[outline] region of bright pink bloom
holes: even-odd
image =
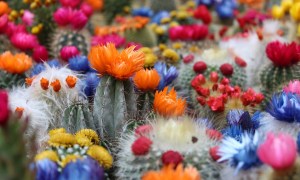
[[[11,42],[13,45],[21,50],[28,50],[32,49],[38,45],[38,40],[36,36],[28,33],[22,32],[18,33],[14,33],[12,37],[10,38]]]
[[[71,22],[73,15],[73,10],[70,8],[61,7],[59,8],[54,12],[53,17],[55,22],[60,26],[65,26],[71,23]]]
[[[6,91],[1,90],[0,93],[0,126],[4,126],[7,122],[9,117],[9,112],[8,99],[8,95]]]
[[[195,58],[193,54],[190,54],[188,55],[183,58],[183,62],[186,64],[188,64],[194,61],[194,57]]]
[[[80,54],[80,53],[76,46],[65,46],[60,50],[60,54],[61,58],[65,61],[67,61],[71,58],[76,56]]]
[[[22,17],[22,22],[27,26],[31,26],[33,24],[35,16],[34,14],[27,10],[25,10]]]
[[[206,38],[209,32],[208,31],[208,27],[205,25],[201,25],[196,24],[192,25],[186,25],[171,27],[169,30],[169,36],[171,40],[181,40],[185,41],[192,40],[200,40]]]
[[[90,17],[93,13],[93,9],[88,3],[84,2],[80,5],[80,10],[88,17]]]
[[[1,16],[0,19],[0,33],[4,33],[5,32],[8,25],[8,16],[9,15],[5,14]]]
[[[135,129],[135,135],[139,137],[142,136],[147,136],[152,130],[153,129],[151,125],[142,125],[138,127]]]
[[[150,150],[151,146],[153,142],[150,139],[146,137],[140,137],[136,140],[135,140],[131,147],[132,153],[136,156],[142,156],[148,154],[148,153]]]
[[[49,60],[48,59],[48,51],[45,46],[42,46],[40,45],[36,47],[33,50],[33,55],[32,55],[34,60],[37,62],[41,62]]]
[[[81,0],[60,0],[61,5],[65,7],[69,7],[74,8],[78,6],[80,4]]]
[[[10,37],[15,34],[18,33],[24,33],[28,32],[26,30],[26,26],[23,24],[19,24],[17,25],[12,22],[8,22],[7,27],[5,31],[5,34],[9,37]]]
[[[71,19],[71,23],[73,28],[77,30],[79,30],[83,28],[87,23],[88,21],[88,17],[80,10],[76,10],[78,11],[73,12],[73,15]]]
[[[300,95],[300,81],[298,80],[293,80],[295,81],[290,81],[288,85],[283,88],[283,91],[287,93],[292,93]]]
[[[283,134],[279,134],[276,136],[272,133],[267,134],[267,138],[264,143],[260,145],[257,151],[257,153],[261,161],[271,166],[273,169],[278,170],[284,170],[292,167],[294,164],[297,157],[297,148],[295,140],[290,136],[288,135]]]
[[[269,43],[266,48],[266,53],[269,59],[273,62],[274,66],[283,67],[287,67],[299,62],[300,58],[299,59],[300,50],[296,43],[294,42],[289,44],[287,43],[283,43],[278,41],[274,41],[274,42]]]
[[[134,50],[138,50],[143,47],[142,44],[134,42],[128,42],[126,46],[126,48],[133,46],[135,46]],[[126,39],[125,40],[126,42]]]
[[[210,24],[212,20],[211,14],[210,13],[206,6],[202,5],[201,5],[195,10],[194,15],[194,16],[196,19],[200,19],[202,20],[204,24]]]
[[[127,40],[123,37],[117,34],[109,34],[111,35],[99,36],[94,36],[92,39],[92,46],[101,45],[106,45],[107,43],[111,43],[115,44],[116,47],[119,48],[123,46],[124,46],[124,45],[126,41]]]

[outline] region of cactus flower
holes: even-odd
[[[8,99],[8,95],[6,91],[2,91],[1,89],[0,94],[0,126],[1,126],[5,125],[8,120],[9,116],[9,112]]]
[[[135,75],[133,79],[135,85],[139,90],[144,91],[151,91],[156,90],[160,82],[160,77],[158,73],[155,69],[150,70],[146,69],[144,69],[139,71],[135,74]]]

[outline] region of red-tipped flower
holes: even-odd
[[[169,150],[170,151],[168,151],[164,153],[163,154],[161,158],[164,165],[167,165],[174,164],[172,165],[176,166],[182,162],[183,160],[183,159],[182,155],[178,152]]]
[[[141,136],[143,137],[140,137],[136,140],[134,142],[131,147],[131,149],[134,155],[138,156],[142,156],[148,154],[148,153],[150,150],[151,144],[152,146],[152,142],[149,138],[145,137]]]

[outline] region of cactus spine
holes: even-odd
[[[0,69],[0,89],[7,89],[7,88],[9,89],[13,87],[14,86],[23,85],[25,81],[24,82],[25,78],[25,75],[14,74],[8,73],[4,71],[1,71]]]

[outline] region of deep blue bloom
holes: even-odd
[[[260,126],[260,120],[262,117],[263,116],[261,112],[260,111],[256,111],[253,115],[251,119],[253,124],[253,128],[256,129],[258,129]]]
[[[220,19],[230,19],[234,18],[234,10],[231,5],[228,5],[223,3],[221,4],[216,5],[216,11]]]
[[[229,126],[236,125],[240,125],[242,129],[242,130],[253,131],[253,133],[255,129],[259,128],[260,122],[259,123],[260,114],[261,113],[257,112],[254,114],[255,116],[251,118],[249,112],[241,110],[233,109],[235,110],[231,110],[227,113],[226,118]]]
[[[61,65],[59,61],[60,60],[54,59],[47,62],[47,64],[51,67],[61,67]]]
[[[229,125],[231,125],[238,124],[242,115],[245,111],[237,109],[233,109],[235,110],[231,110],[227,113],[226,118]]]
[[[87,157],[89,158],[79,159],[74,162],[69,163],[62,171],[60,176],[59,179],[60,180],[103,180],[105,179],[104,170],[99,164],[99,163],[91,158]]]
[[[45,68],[45,67],[43,63],[39,63],[37,64],[33,67],[30,75],[31,77],[39,74],[46,69]]]
[[[215,0],[197,0],[197,4],[200,5],[204,5],[209,7],[212,6],[215,2]]]
[[[88,97],[90,97],[94,96],[94,95],[96,91],[96,89],[100,81],[100,79],[97,73],[87,73],[85,79],[82,81],[84,82],[83,89],[84,94]]]
[[[290,123],[296,122],[300,122],[300,98],[298,95],[290,93],[280,92],[282,93],[274,94],[268,107],[267,110],[270,114],[278,120]]]
[[[237,140],[238,141],[240,141],[243,133],[243,130],[241,126],[239,125],[232,125],[227,127],[221,131],[224,137],[227,136],[231,137]]]
[[[298,133],[297,138],[297,142],[296,140],[297,145],[297,149],[299,153],[300,151],[300,133]]]
[[[49,180],[58,179],[59,176],[58,167],[56,163],[48,159],[42,159],[44,160],[40,160],[35,163],[36,173],[36,180]]]
[[[89,62],[86,56],[76,56],[69,59],[69,68],[74,71],[79,71],[84,73],[88,71],[89,71],[90,67]]]
[[[176,68],[177,67],[172,66],[167,69],[167,65],[166,64],[162,62],[159,62],[155,64],[154,67],[156,69],[160,76],[160,82],[158,88],[158,90],[162,90],[165,87],[172,83],[178,76],[178,72]]]
[[[165,18],[170,18],[170,16],[169,12],[165,11],[161,11],[157,13],[152,17],[151,22],[153,23],[160,24],[162,19]]]
[[[150,8],[146,7],[140,7],[142,8],[134,9],[133,8],[132,15],[134,16],[138,16],[149,17],[153,16],[153,12]]]

